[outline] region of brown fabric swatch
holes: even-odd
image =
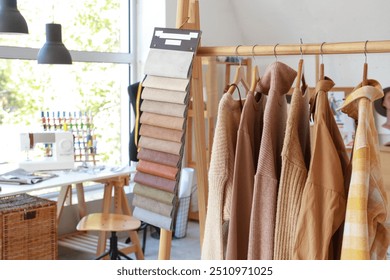
[[[142,184],[148,186],[153,187],[160,190],[169,192],[174,193],[176,193],[177,181],[167,179],[137,171],[134,177],[134,182]]]
[[[140,129],[140,135],[147,136],[145,137],[150,137],[168,141],[179,142],[179,143],[183,142],[183,139],[184,131],[182,131],[170,129],[154,126],[143,124]]]
[[[177,198],[174,193],[172,193],[164,191],[151,187],[137,183],[135,183],[133,191],[133,193],[141,196],[146,197],[165,204],[170,205],[177,205]]]
[[[169,128],[170,129],[183,130],[185,127],[185,118],[183,117],[178,117],[168,116],[146,112],[142,112],[140,119],[140,123],[143,124],[147,124],[159,127]]]
[[[161,164],[173,167],[179,167],[181,164],[181,158],[179,155],[175,155],[163,152],[152,150],[144,148],[141,148],[139,151],[137,156],[139,160],[144,160]]]
[[[142,208],[162,215],[168,217],[172,217],[174,210],[174,205],[168,205],[150,198],[135,194],[133,199],[132,202],[133,206]]]
[[[176,180],[179,170],[178,168],[164,165],[156,163],[143,160],[139,160],[136,169],[141,172],[157,176],[171,180]]]
[[[144,88],[142,92],[142,99],[145,100],[150,100],[164,102],[182,104],[187,104],[188,102],[189,96],[188,92],[184,91],[185,92],[160,89],[152,88]]]
[[[143,112],[147,112],[159,114],[168,116],[181,117],[186,117],[187,110],[187,106],[183,104],[178,104],[165,102],[161,102],[149,100],[143,100],[143,101],[141,105],[141,111]]]
[[[182,153],[182,149],[183,145],[184,144],[175,142],[157,139],[144,136],[141,136],[138,145],[138,147],[150,149],[159,151],[173,154],[177,155],[181,155]]]

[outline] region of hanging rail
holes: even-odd
[[[276,56],[285,55],[301,55],[340,54],[376,53],[390,53],[390,40],[383,41],[371,41],[349,42],[326,43],[312,44],[282,44],[272,45],[232,46],[199,47],[197,53],[198,56],[262,56],[278,55]],[[322,53],[321,50],[321,44],[322,46]]]

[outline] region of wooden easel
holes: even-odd
[[[204,233],[204,224],[206,211],[207,193],[207,167],[206,152],[204,148],[206,146],[205,139],[205,126],[204,121],[203,98],[202,71],[201,57],[195,56],[193,64],[191,90],[190,89],[193,101],[193,116],[195,120],[194,125],[196,148],[196,164],[198,191],[199,218],[200,232]],[[176,26],[178,28],[200,30],[199,13],[199,5],[198,1],[191,0],[178,0]],[[172,232],[167,230],[161,229],[160,234],[159,254],[157,258],[163,260],[170,259],[170,253],[172,237]],[[200,242],[202,243],[203,237],[201,233]]]

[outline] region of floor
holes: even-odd
[[[200,259],[200,255],[199,226],[198,222],[194,221],[189,221],[186,234],[184,238],[172,238],[171,257],[172,260],[195,260]],[[148,227],[146,243],[145,249],[144,256],[146,260],[157,260],[158,258],[159,240],[152,236],[156,236],[155,229]],[[60,246],[59,247],[58,258],[62,260],[90,260],[96,257],[94,254],[79,251]],[[139,237],[142,245],[142,232],[139,232]]]

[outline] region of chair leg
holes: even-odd
[[[118,260],[122,259],[119,257],[121,256],[129,260],[131,260],[133,259],[129,257],[118,249],[118,239],[116,233],[117,232],[111,232],[110,243],[110,245],[109,250],[96,258],[95,259],[95,260],[99,260],[109,255],[111,260]]]

